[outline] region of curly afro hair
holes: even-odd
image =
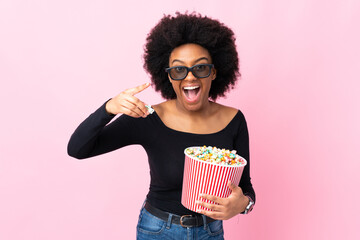
[[[239,70],[239,61],[235,43],[235,37],[233,31],[218,21],[195,13],[187,14],[189,13],[182,14],[177,11],[176,16],[165,15],[153,29],[151,30],[146,39],[144,58],[144,69],[151,75],[151,79],[155,86],[155,90],[161,92],[162,97],[168,100],[176,98],[176,94],[173,89],[167,74],[164,69],[169,66],[169,58],[173,49],[181,45],[188,43],[195,43],[207,49],[211,57],[216,70],[216,78],[213,82],[208,96],[215,101],[219,97],[224,97],[229,88],[233,88],[237,80],[240,75]]]

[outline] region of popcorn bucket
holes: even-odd
[[[200,199],[199,194],[202,193],[217,196],[223,198],[227,198],[231,194],[231,190],[227,185],[229,180],[236,185],[239,184],[244,167],[247,163],[244,158],[240,157],[245,163],[241,165],[221,165],[200,160],[186,153],[187,148],[185,151],[185,160],[183,181],[182,196],[181,202],[183,206],[192,211],[203,210],[212,211],[196,204],[195,201],[199,200],[214,204],[213,202],[204,199]]]

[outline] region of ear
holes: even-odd
[[[212,79],[212,81],[216,79],[216,70],[217,69],[213,68]]]

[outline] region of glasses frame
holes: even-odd
[[[178,66],[170,67],[165,69],[165,72],[167,72],[172,80],[180,81],[181,80],[185,79],[188,75],[189,71],[191,71],[193,75],[197,78],[206,78],[210,76],[212,68],[214,67],[214,64],[197,64],[191,67],[182,66]],[[197,67],[198,66],[208,66],[210,67],[209,72],[210,73],[206,76],[201,77],[196,75],[196,73],[194,73],[193,68]],[[182,67],[186,69],[186,75],[182,78],[173,78],[170,72],[171,72],[171,69],[178,68],[178,67]]]

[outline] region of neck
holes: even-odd
[[[208,101],[202,104],[202,106],[200,109],[192,110],[187,109],[187,108],[178,101],[175,98],[174,102],[176,110],[180,113],[184,115],[186,115],[190,117],[198,117],[203,118],[210,115],[211,113],[211,108],[212,102],[210,101]]]

